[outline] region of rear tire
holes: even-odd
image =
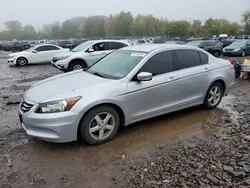
[[[69,69],[69,71],[73,71],[78,70],[85,68],[86,68],[86,63],[81,61],[74,61],[70,64]]]
[[[23,57],[19,57],[16,62],[17,62],[17,65],[20,66],[25,66],[28,62],[28,60],[27,59]]]
[[[115,109],[110,106],[100,106],[95,108],[94,108],[87,112],[84,116],[80,124],[80,129],[79,129],[82,139],[91,145],[97,145],[102,144],[111,140],[116,134],[119,128],[120,124],[120,118],[118,113]]]
[[[243,50],[241,56],[244,57],[246,56],[246,52],[247,51]]]
[[[221,100],[223,96],[224,90],[222,84],[219,82],[214,82],[209,88],[206,94],[206,96],[204,100],[203,106],[208,109],[212,109],[217,107],[221,101]]]
[[[221,55],[219,51],[216,51],[214,55],[216,57],[220,57]]]

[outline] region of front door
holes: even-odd
[[[111,51],[109,51],[105,50],[105,42],[100,42],[95,44],[91,47],[87,50],[88,55],[84,57],[85,61],[90,65],[93,64],[106,55]],[[90,51],[89,49],[91,49],[94,51],[92,52],[88,52]]]
[[[178,77],[175,65],[173,59],[173,51],[164,51],[156,54],[151,57],[141,68],[138,73],[143,72],[149,72],[153,74],[152,80],[148,81],[142,81],[140,82],[131,80],[127,86],[127,94],[125,104],[127,104],[127,109],[130,117],[129,122],[131,123],[142,119],[158,115],[165,113],[172,108],[175,108],[178,103]]]

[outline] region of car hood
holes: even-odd
[[[73,91],[94,86],[101,84],[107,83],[113,81],[111,80],[102,78],[80,70],[76,71],[59,75],[46,79],[35,84],[25,93],[25,98],[36,103],[38,103],[52,97],[55,98],[66,93],[75,92]],[[69,96],[67,97],[71,97],[73,96]]]
[[[81,52],[74,52],[67,50],[69,51],[65,51],[59,52],[54,56],[56,57],[71,56],[81,56],[85,53]]]
[[[20,51],[22,52],[12,53],[7,56],[18,56],[23,55],[31,53],[26,51]]]

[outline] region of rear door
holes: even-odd
[[[194,105],[198,104],[202,102],[204,98],[204,94],[205,94],[209,84],[208,75],[209,68],[208,59],[208,55],[202,52],[196,50],[186,49],[176,49],[175,52],[176,61],[178,65],[179,75],[179,100],[181,105],[185,107],[186,106]]]
[[[178,103],[178,97],[179,93],[178,88],[178,72],[174,63],[173,52],[172,50],[166,51],[159,52],[151,57],[140,69],[137,74],[141,72],[149,72],[153,74],[152,80],[148,81],[142,81],[140,82],[132,80],[128,82],[127,89],[127,94],[125,104],[127,104],[127,108],[130,118],[131,116],[130,122],[134,122],[143,119],[143,118],[157,115],[165,113],[169,110],[173,109]]]

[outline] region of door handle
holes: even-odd
[[[175,80],[175,76],[172,76],[168,78],[168,81],[172,81]]]
[[[207,71],[208,70],[207,66],[205,69],[204,67],[204,71]]]

